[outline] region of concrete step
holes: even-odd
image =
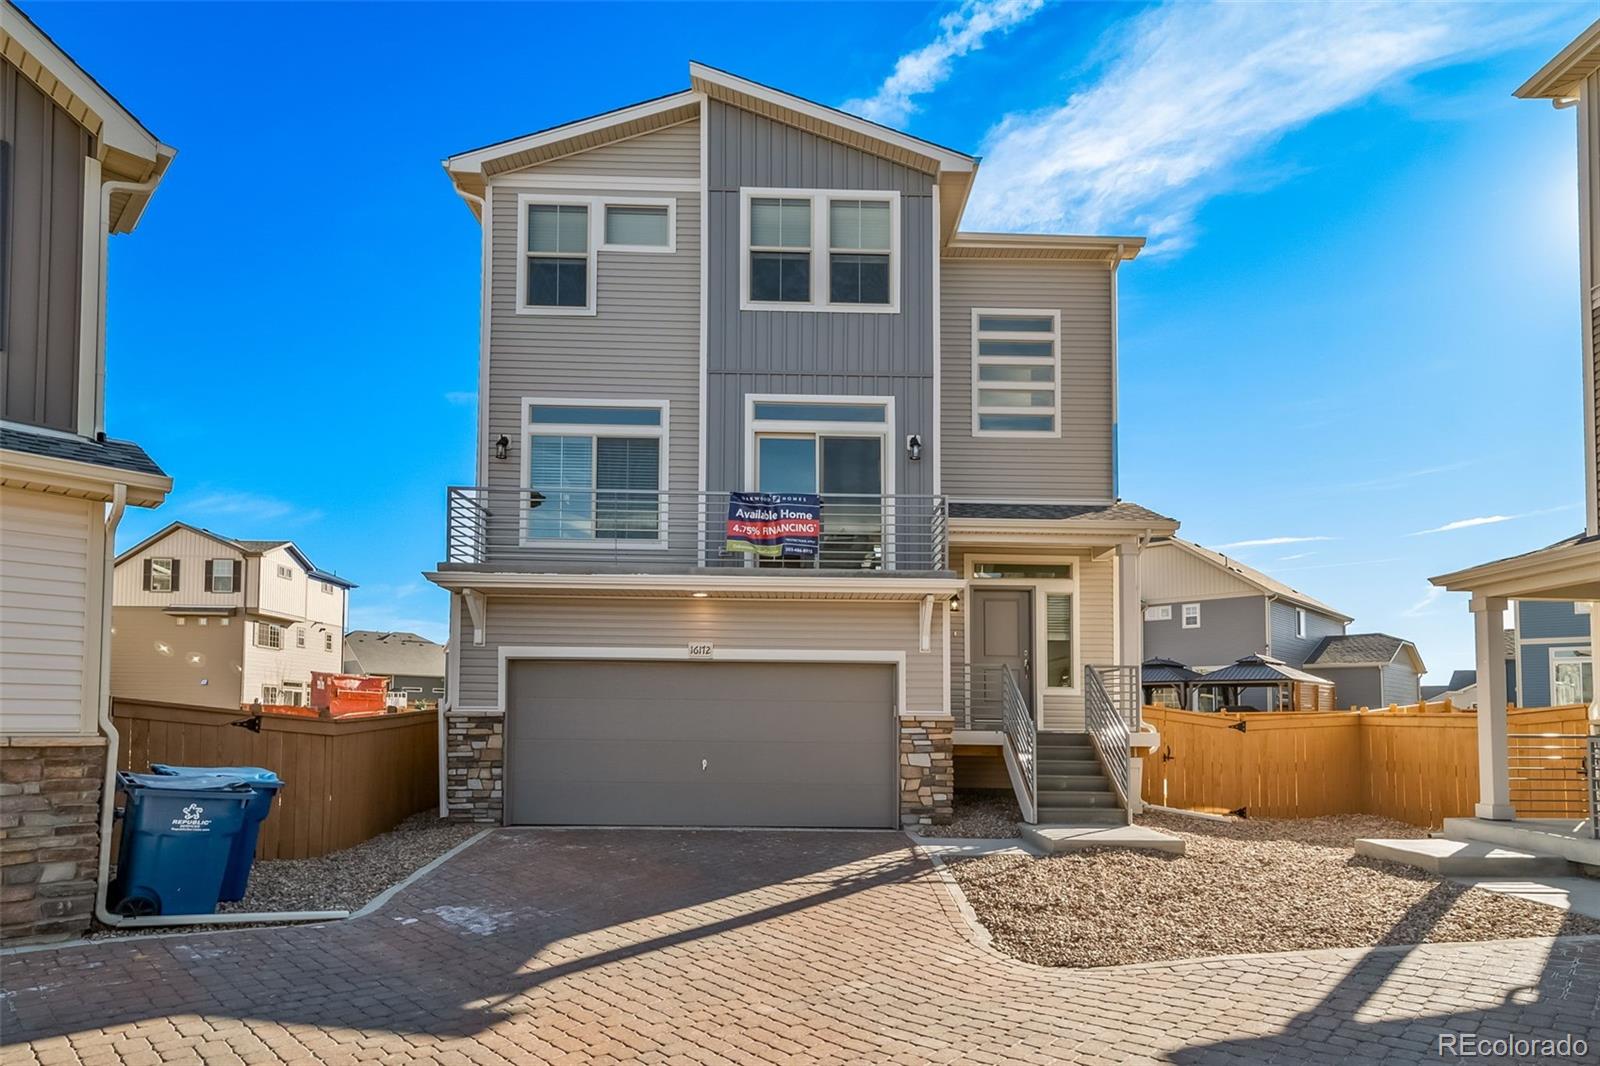
[[[1462,817],[1445,819],[1442,831],[1435,835],[1449,839],[1477,841],[1538,854],[1556,855],[1585,867],[1600,867],[1600,841],[1591,836],[1586,820],[1577,818],[1494,820]]]
[[[1355,841],[1355,854],[1400,863],[1445,876],[1494,876],[1517,877],[1564,874],[1571,872],[1570,862],[1558,856],[1543,855],[1479,841],[1465,841],[1442,838],[1414,839],[1380,839],[1368,838]]]
[[[1036,744],[1040,751],[1061,748],[1086,749],[1092,749],[1094,741],[1086,734],[1058,733],[1041,733],[1037,735]]]
[[[1110,789],[1102,787],[1096,790],[1040,790],[1038,794],[1038,805],[1044,807],[1119,807],[1116,795]]]
[[[1046,793],[1061,790],[1088,790],[1093,791],[1105,788],[1106,784],[1104,776],[1098,773],[1068,774],[1040,773],[1037,783],[1039,792]]]
[[[1102,767],[1097,759],[1089,758],[1073,758],[1047,757],[1039,760],[1036,765],[1038,774],[1042,776],[1047,774],[1084,775],[1102,775]]]
[[[1045,806],[1041,804],[1038,811],[1037,824],[1045,825],[1126,825],[1128,820],[1126,812],[1118,807]]]
[[[1122,825],[1034,825],[1020,824],[1019,828],[1023,838],[1036,848],[1049,855],[1091,848],[1118,848],[1152,850],[1179,856],[1185,854],[1186,844],[1182,838],[1142,826]]]

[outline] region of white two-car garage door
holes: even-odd
[[[564,660],[509,663],[505,763],[507,819],[510,824],[891,827],[898,825],[898,739],[894,713],[895,673],[890,664]]]

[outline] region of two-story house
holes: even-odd
[[[1434,584],[1449,590],[1469,592],[1475,630],[1480,797],[1475,811],[1479,819],[1506,820],[1516,817],[1510,796],[1506,678],[1501,665],[1503,616],[1510,600],[1519,601],[1519,616],[1527,614],[1533,601],[1576,601],[1591,604],[1600,600],[1600,491],[1597,487],[1597,467],[1600,463],[1600,382],[1596,354],[1600,343],[1600,159],[1600,22],[1596,21],[1516,91],[1518,98],[1547,100],[1560,109],[1576,110],[1581,341],[1580,381],[1585,473],[1584,529],[1549,547],[1432,578]],[[1519,701],[1525,705],[1535,704],[1526,675],[1519,683]],[[1591,721],[1600,718],[1591,689]],[[1589,627],[1592,660],[1597,627]]]
[[[72,934],[87,928],[94,903],[102,788],[107,776],[105,719],[110,570],[115,531],[127,506],[158,507],[172,487],[169,477],[137,444],[108,437],[105,404],[105,281],[109,234],[133,232],[174,154],[18,9],[0,0],[0,749],[13,828],[0,828],[0,851],[8,874],[0,932],[6,939]]]
[[[1129,730],[1138,730],[1137,673],[1114,666],[1140,662],[1138,552],[1177,523],[1117,497],[1116,272],[1142,245],[1135,238],[981,234],[960,229],[978,159],[710,67],[691,63],[689,89],[448,158],[446,172],[483,227],[477,486],[448,490],[448,556],[428,578],[452,593],[446,801],[455,816],[507,823],[891,826],[949,816],[957,744],[1001,758],[1028,815],[1126,817]]]
[[[114,698],[236,710],[251,705],[310,706],[312,673],[338,674],[343,671],[343,641],[352,582],[316,567],[303,551],[287,540],[239,540],[176,521],[116,558],[113,599],[111,687]]]
[[[1410,640],[1379,633],[1348,634],[1353,617],[1225,554],[1174,536],[1156,541],[1142,554],[1145,652],[1149,659],[1169,660],[1163,670],[1182,669],[1204,673],[1251,655],[1265,656],[1334,684],[1334,705],[1344,707],[1415,703],[1420,697],[1420,678],[1427,670],[1416,647]],[[1146,688],[1168,684],[1168,675],[1152,673],[1146,680]],[[1246,701],[1267,707],[1267,694],[1261,691]],[[1163,699],[1171,700],[1173,694],[1163,689]]]

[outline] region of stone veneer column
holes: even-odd
[[[953,719],[949,717],[901,717],[899,721],[900,779],[900,811],[902,825],[948,824],[953,818]]]
[[[92,921],[99,859],[99,818],[106,749],[103,737],[0,737],[0,938],[8,943],[65,938],[87,932]]]
[[[448,713],[446,717],[446,792],[451,820],[501,825],[504,820],[504,724],[502,715]]]

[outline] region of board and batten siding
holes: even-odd
[[[1343,635],[1346,630],[1345,623],[1311,608],[1303,608],[1306,613],[1306,637],[1296,636],[1296,605],[1282,600],[1273,600],[1271,606],[1271,632],[1270,655],[1294,666],[1302,666],[1324,637]]]
[[[236,586],[243,583],[246,558],[237,550],[193,529],[179,528],[160,540],[118,562],[114,575],[113,602],[117,607],[220,606],[243,606],[245,593],[237,587],[234,593],[216,593],[205,591],[205,573],[207,560],[232,559],[239,568]],[[144,591],[144,565],[147,560],[166,558],[179,560],[179,589],[171,593]]]
[[[460,708],[501,708],[498,682],[500,646],[633,647],[685,647],[689,642],[710,641],[718,649],[886,650],[906,653],[906,693],[909,709],[899,709],[904,716],[945,714],[942,611],[934,611],[929,652],[919,652],[920,603],[905,601],[889,601],[630,598],[491,597],[487,600],[486,645],[476,647],[469,638],[459,641]]]
[[[1115,593],[1115,564],[1113,556],[1097,561],[1089,553],[1049,552],[1072,564],[1076,584],[1073,608],[1078,614],[1079,667],[1115,664],[1116,658]],[[1054,693],[1046,692],[1043,701],[1042,726],[1045,730],[1082,731],[1084,726],[1082,693]],[[951,670],[953,699],[959,699],[968,660],[966,627],[969,610],[951,611]],[[1034,558],[1042,553],[1012,547],[951,545],[951,570],[964,575],[967,557],[998,558],[1021,554]],[[969,581],[962,605],[970,604],[970,589],[985,582]]]
[[[1140,552],[1141,594],[1146,604],[1162,604],[1181,600],[1192,602],[1209,598],[1249,596],[1260,595],[1257,587],[1183,548],[1169,543],[1155,543]]]
[[[843,396],[894,396],[897,423],[889,439],[890,460],[895,463],[896,494],[933,494],[932,462],[908,460],[903,443],[908,434],[919,434],[930,449],[933,441],[933,386],[932,286],[934,257],[932,176],[716,100],[707,102],[708,261],[707,266],[707,488],[715,492],[744,488],[745,395],[762,393]],[[897,313],[741,310],[740,265],[745,252],[740,242],[740,189],[773,188],[893,191],[900,193],[899,308]],[[815,257],[820,270],[826,261],[826,249]]]
[[[10,232],[0,248],[0,419],[73,432],[80,432],[78,403],[85,176],[94,140],[85,129],[7,61],[0,61],[0,164],[9,172],[0,187],[0,227]]]
[[[651,188],[649,176],[692,177],[698,173],[699,127],[697,120],[532,167],[515,173],[641,174],[638,188],[596,190],[579,184],[534,190],[510,184],[492,184],[492,304],[487,379],[480,383],[480,402],[487,405],[487,432],[480,444],[489,487],[504,491],[519,487],[523,460],[522,402],[525,397],[613,400],[620,403],[668,401],[668,492],[694,493],[698,484],[699,424],[699,289],[700,207],[697,193]],[[672,254],[598,251],[595,316],[517,314],[518,199],[521,193],[623,199],[634,197],[676,200],[676,250]],[[693,556],[695,532],[693,520],[669,517],[673,549]],[[511,441],[507,459],[494,460],[491,444],[503,433]],[[569,555],[574,562],[610,552],[572,548]],[[661,558],[659,553],[631,552],[629,558]],[[693,142],[693,159],[685,159],[686,144]]]
[[[1113,275],[1107,264],[1040,260],[945,259],[941,265],[942,491],[954,498],[1005,500],[1109,500],[1113,494]],[[972,399],[972,310],[978,308],[1056,309],[1060,311],[1061,377],[1060,435],[1031,438],[974,436]]]
[[[91,735],[95,732],[99,669],[104,628],[100,603],[104,549],[103,504],[8,488],[0,490],[0,730],[5,734]]]

